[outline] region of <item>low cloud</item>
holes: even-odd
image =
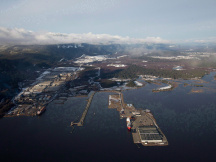
[[[206,37],[208,38],[198,39],[190,39],[179,42],[181,43],[194,43],[198,44],[203,43],[216,43],[216,37]]]
[[[200,43],[216,43],[216,37],[210,37],[212,38],[202,39],[198,39],[193,42]]]
[[[112,44],[116,43],[121,44],[126,44],[147,43],[170,43],[170,42],[159,37],[148,37],[144,39],[139,39],[127,37],[122,37],[117,35],[101,34],[86,33],[82,34],[76,34],[72,33],[68,34],[61,33],[41,32],[34,32],[19,28],[12,28],[14,29],[8,28],[0,27],[0,44],[3,45],[19,45],[46,44],[51,44],[72,43],[80,43],[101,44]]]

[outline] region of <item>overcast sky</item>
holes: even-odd
[[[98,34],[117,35],[121,37],[145,39],[150,38],[173,41],[216,41],[216,0],[0,0],[0,25],[1,29],[10,28],[10,30],[22,30],[27,32],[30,30],[37,33],[46,33],[50,32],[54,33],[77,34],[89,33]],[[4,30],[0,30],[0,39],[5,39],[5,35]],[[23,39],[26,34],[22,34]],[[13,37],[12,33],[9,37]]]

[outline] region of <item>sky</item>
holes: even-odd
[[[62,41],[66,43],[72,41],[84,41],[88,38],[88,41],[94,40],[97,42],[114,39],[123,42],[159,42],[163,43],[170,42],[216,42],[216,0],[1,0],[0,11],[0,43],[16,43],[20,42],[24,44],[26,43],[51,42],[60,42]],[[63,33],[63,35],[57,35],[57,33]],[[63,40],[67,37],[67,41]]]

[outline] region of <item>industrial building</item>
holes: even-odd
[[[142,143],[152,143],[150,142],[155,143],[162,142],[162,138],[163,139],[161,134],[159,132],[155,126],[141,126],[139,127],[138,128],[138,132]]]
[[[173,88],[172,87],[172,85],[167,85],[169,86],[162,87],[157,90],[165,90]]]
[[[137,81],[135,81],[133,82],[137,85],[135,86],[143,86],[143,84]]]

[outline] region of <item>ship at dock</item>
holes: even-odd
[[[130,118],[128,116],[126,120],[127,122],[127,127],[128,131],[131,131],[131,125]]]
[[[137,109],[132,105],[134,104],[125,104],[123,99],[123,95],[124,94],[120,93],[117,95],[110,95],[109,100],[109,108],[116,108],[120,113],[120,118],[126,118],[126,123],[128,131],[131,131],[133,138],[134,143],[138,144],[142,144],[144,146],[167,146],[168,142],[166,137],[159,127],[156,122],[156,120],[153,115],[150,111],[149,109],[141,110],[143,109]]]
[[[132,129],[131,127],[134,143],[140,143],[145,146],[167,146],[168,144],[167,138],[166,137],[157,124],[155,119],[153,115],[150,111],[151,110],[145,109],[147,110],[140,110],[140,115],[136,116],[135,115],[135,119],[132,123]]]
[[[41,109],[41,106],[37,112],[38,117],[40,115],[46,110],[46,106],[43,106]]]

